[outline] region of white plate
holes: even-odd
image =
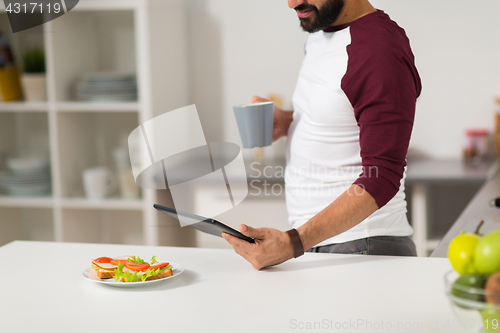
[[[18,186],[16,185],[23,186],[40,185],[49,184],[51,183],[51,179],[50,177],[48,178],[41,179],[23,180],[12,179],[10,180],[4,179],[0,179],[0,184],[8,186],[9,185],[11,185]]]
[[[88,268],[82,272],[82,277],[89,281],[103,284],[116,287],[134,287],[141,286],[147,284],[151,284],[163,281],[169,279],[173,278],[179,275],[184,271],[184,267],[178,263],[172,262],[168,262],[172,267],[172,276],[160,279],[147,281],[132,282],[126,283],[128,282],[116,282],[113,278],[109,279],[95,280],[89,278],[89,272],[91,268]]]

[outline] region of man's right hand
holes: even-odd
[[[280,109],[275,106],[274,109],[273,133],[273,142],[277,140],[283,136],[287,136],[290,125],[293,119],[293,112],[289,111],[284,111]],[[269,101],[269,100],[262,98],[258,96],[253,96],[251,100],[252,103],[259,103]]]

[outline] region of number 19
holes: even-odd
[[[498,329],[498,320],[496,319],[492,319],[491,322],[491,328],[496,329],[494,330]],[[485,321],[486,325],[485,325],[486,327],[484,328],[488,329],[489,327],[489,319],[486,319]]]

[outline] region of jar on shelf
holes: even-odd
[[[488,154],[488,131],[485,129],[466,129],[466,145],[464,151],[463,157],[465,162],[469,164],[476,165],[480,163]]]

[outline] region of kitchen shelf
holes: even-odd
[[[137,75],[137,83],[144,82],[137,71],[137,67],[139,52],[138,46],[134,10],[126,10],[86,11],[79,10],[60,17],[55,20],[51,21],[51,30],[56,33],[51,35],[53,48],[58,51],[53,53],[55,98],[56,102],[76,102],[75,89],[78,82],[86,75],[97,72],[128,73]],[[75,43],[75,36],[78,36],[78,43]],[[116,1],[101,1],[113,3]]]
[[[60,112],[56,114],[59,140],[58,151],[64,158],[59,161],[59,173],[61,177],[60,187],[64,198],[80,197],[84,195],[82,176],[86,169],[98,166],[103,166],[110,170],[116,170],[112,150],[126,142],[129,133],[139,125],[139,117],[138,113],[122,112],[99,112]]]
[[[84,198],[76,198],[72,199],[61,199],[61,206],[64,208],[91,209],[102,209],[137,210],[142,210],[145,205],[144,201],[140,200],[127,200],[116,198],[109,198],[101,200],[91,200]]]
[[[68,13],[42,25],[13,34],[3,4],[0,2],[0,29],[9,40],[18,65],[22,52],[34,46],[45,50],[47,102],[20,102],[0,103],[0,166],[3,158],[20,155],[20,148],[26,148],[28,153],[42,151],[50,156],[50,165],[52,172],[52,195],[48,197],[21,198],[0,194],[0,245],[15,239],[20,239],[160,245],[179,245],[177,234],[160,235],[157,212],[151,207],[156,202],[157,190],[143,190],[138,200],[121,200],[116,193],[106,200],[96,201],[85,199],[81,175],[85,169],[100,165],[116,172],[113,152],[135,127],[155,116],[188,104],[187,88],[176,82],[188,76],[187,70],[169,60],[184,57],[185,39],[178,34],[178,21],[164,18],[184,14],[184,5],[155,0],[82,0]],[[93,72],[132,73],[137,77],[137,101],[97,102],[77,101],[74,87],[82,77]],[[38,212],[41,217],[40,223],[36,224]],[[176,86],[175,93],[166,88]]]
[[[54,201],[52,196],[40,197],[19,197],[3,195],[0,195],[0,207],[33,207],[46,208],[50,208],[54,205]]]
[[[23,155],[36,154],[40,156],[48,156],[50,152],[49,135],[49,112],[35,112],[37,111],[21,112],[11,111],[9,112],[0,112],[0,157],[8,157],[18,155]]]
[[[0,112],[46,112],[50,109],[48,103],[44,102],[0,102]]]
[[[52,109],[61,112],[138,112],[140,109],[140,103],[136,102],[62,102],[58,102],[52,105],[47,102],[0,102],[0,112],[47,112]]]
[[[106,1],[98,0],[84,0],[79,2],[77,6],[72,9],[72,11],[99,11],[122,10],[130,10],[139,9],[141,4],[145,3],[145,0],[110,0]]]
[[[104,103],[82,102],[59,102],[55,104],[55,109],[60,112],[138,112],[140,109],[140,104],[137,102],[114,102]]]

